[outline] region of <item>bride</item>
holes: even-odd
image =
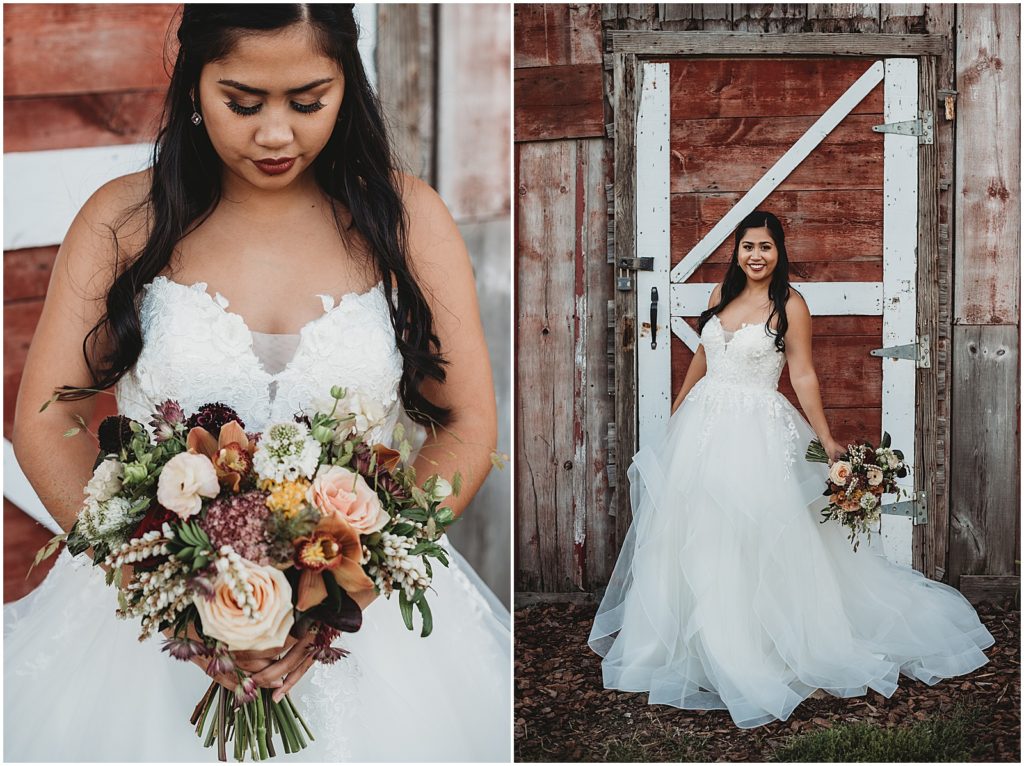
[[[470,262],[450,214],[429,186],[395,171],[382,117],[357,52],[357,30],[350,5],[195,5],[184,6],[175,63],[152,169],[113,180],[93,195],[78,214],[61,246],[19,391],[13,442],[19,462],[48,511],[66,531],[74,524],[97,450],[85,436],[62,438],[76,417],[90,422],[95,401],[72,387],[113,388],[120,413],[147,423],[156,404],[170,397],[189,412],[210,401],[233,406],[250,432],[316,407],[334,384],[354,393],[385,443],[400,420],[419,431],[418,476],[464,474],[464,489],[449,505],[459,515],[484,480],[497,432],[494,394]],[[454,551],[451,569],[435,568],[434,632],[427,640],[405,629],[396,604],[379,599],[367,608],[362,630],[341,640],[351,656],[333,665],[310,665],[301,636],[272,656],[250,657],[245,669],[275,676],[266,686],[289,688],[317,738],[308,748],[284,759],[320,761],[507,761],[510,757],[510,641],[507,612]],[[114,592],[103,583],[103,571],[64,553],[40,589],[5,610],[4,758],[10,761],[211,761],[186,720],[210,682],[202,659],[192,668],[162,655],[159,640],[138,643],[136,625],[116,619]],[[39,412],[55,388],[61,401]]]
[[[687,709],[727,709],[736,725],[746,728],[788,718],[799,703],[819,689],[838,697],[862,696],[870,688],[888,697],[895,692],[900,672],[929,684],[974,670],[988,661],[982,650],[994,642],[966,599],[957,590],[887,561],[875,542],[854,552],[842,526],[819,523],[828,468],[803,460],[808,445],[817,435],[832,461],[845,451],[829,430],[811,357],[811,318],[804,298],[789,286],[785,234],[776,216],[756,210],[738,225],[731,265],[699,320],[701,342],[679,391],[663,442],[638,451],[629,470],[633,520],[589,636],[590,646],[601,656],[605,687],[649,694],[649,702]],[[810,423],[776,389],[781,370],[788,362],[791,381]]]

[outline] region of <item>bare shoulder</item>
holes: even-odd
[[[810,320],[811,315],[806,300],[799,291],[790,286],[789,296],[786,303],[787,316],[791,322],[795,318]]]
[[[398,180],[400,191],[408,222],[408,233],[409,255],[415,265],[428,268],[452,264],[468,258],[456,224],[450,212],[438,193],[428,184],[417,178],[402,174]]]

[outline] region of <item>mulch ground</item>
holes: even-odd
[[[960,702],[979,712],[976,724],[978,761],[1020,762],[1020,609],[982,604],[978,613],[997,641],[987,652],[991,662],[974,673],[930,686],[901,676],[899,689],[888,699],[871,690],[866,697],[808,699],[784,722],[777,721],[755,729],[738,729],[725,711],[683,711],[667,706],[648,706],[645,695],[604,690],[601,684],[600,659],[585,644],[596,607],[561,603],[535,605],[515,611],[515,667],[516,689],[515,753],[517,761],[579,762],[584,761],[768,761],[775,746],[793,735],[829,728],[841,722],[868,722],[888,727],[945,715]]]

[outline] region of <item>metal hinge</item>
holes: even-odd
[[[884,514],[903,516],[911,518],[915,526],[928,523],[927,502],[927,494],[922,491],[913,493],[910,499],[894,503],[885,504],[880,507],[880,512]]]
[[[915,360],[917,368],[931,368],[929,335],[924,335],[919,338],[918,342],[910,344],[874,349],[869,352],[871,356],[889,358]]]
[[[917,136],[920,144],[933,144],[933,114],[931,110],[922,111],[922,115],[920,119],[876,125],[872,126],[872,131],[880,133],[889,133],[910,136]]]

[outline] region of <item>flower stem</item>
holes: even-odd
[[[316,741],[309,727],[299,712],[289,694],[286,694],[284,698],[293,714],[302,726],[308,736],[310,741]]]

